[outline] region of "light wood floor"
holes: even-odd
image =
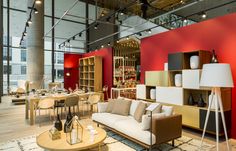
[[[8,140],[36,134],[36,135],[48,130],[53,126],[52,122],[42,122],[41,126],[39,128],[39,124],[33,125],[35,126],[30,126],[27,120],[25,120],[25,105],[14,105],[11,103],[11,99],[8,97],[3,97],[2,103],[0,103],[0,142],[4,142]],[[201,138],[201,132],[196,131],[187,129],[183,129],[183,135],[200,140]],[[91,124],[95,126],[96,124],[92,122],[91,118],[87,116],[83,117],[82,118],[82,123],[87,124]],[[207,142],[211,144],[215,144],[215,138],[212,136],[206,136],[208,137],[204,140]],[[226,150],[226,144],[223,139],[221,139],[220,148],[222,150]],[[235,145],[236,147],[236,140],[231,139],[230,141],[231,145]],[[236,149],[232,149],[234,150],[236,151]]]

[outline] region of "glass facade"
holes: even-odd
[[[26,80],[27,68],[27,40],[21,46],[19,45],[20,41],[25,25],[27,18],[29,17],[26,12],[28,8],[27,4],[27,0],[18,0],[10,1],[9,14],[7,12],[8,9],[7,4],[7,0],[3,0],[3,24],[4,28],[3,35],[4,46],[3,51],[3,70],[4,68],[3,78],[4,92],[6,95],[8,86],[7,81],[7,77],[9,74],[9,84],[10,89],[17,86],[17,80]],[[84,31],[81,37],[77,37],[69,43],[65,44],[70,47],[64,48],[65,47],[59,48],[59,44],[63,42],[68,38],[79,32],[84,30],[86,28],[85,21],[85,2],[79,2],[70,12],[69,14],[80,17],[73,17],[69,15],[65,16],[63,20],[55,27],[55,33],[54,66],[54,73],[56,82],[63,82],[64,70],[64,52],[73,52],[84,53],[84,45],[86,37],[86,33]],[[44,38],[44,74],[46,78],[45,82],[45,86],[52,81],[52,42],[52,31]],[[55,14],[54,18],[55,24],[58,20],[64,13],[73,4],[74,0],[55,0]],[[44,23],[44,32],[47,33],[51,29],[52,25],[52,0],[45,1]],[[89,14],[91,19],[95,19],[95,6],[89,4]],[[8,24],[8,14],[9,16],[9,36],[7,30]],[[7,64],[7,60],[9,60],[9,69]],[[9,58],[7,51],[9,46]],[[8,46],[8,35],[10,39]]]

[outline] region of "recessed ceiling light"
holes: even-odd
[[[186,23],[187,23],[187,19],[184,19],[183,22]]]

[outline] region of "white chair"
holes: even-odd
[[[50,111],[53,110],[53,117],[55,118],[54,103],[54,99],[47,97],[49,98],[44,98],[40,99],[37,105],[36,104],[36,108],[35,113],[38,109],[39,115],[39,119],[40,119],[41,113],[40,111],[42,110],[49,111],[49,115],[50,121],[51,119],[51,113]],[[39,127],[40,125],[40,120],[39,121]],[[35,115],[37,115],[36,112]]]
[[[92,111],[93,113],[93,109],[94,105],[98,105],[97,104],[101,99],[101,95],[99,94],[91,94],[91,96],[90,94],[88,98],[85,102],[84,100],[84,103],[87,104],[87,109],[89,112],[89,114],[90,116]]]

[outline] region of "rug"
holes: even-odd
[[[111,131],[107,130],[107,137],[104,142],[102,146],[102,151],[143,151],[146,149],[141,146],[117,134]],[[43,151],[45,150],[36,145],[36,137],[37,136],[33,135],[31,136],[25,137],[8,141],[6,142],[0,143],[0,151]],[[155,151],[197,151],[200,143],[200,140],[193,139],[189,137],[183,136],[180,138],[175,140],[175,147],[172,146],[170,142],[163,144],[162,144],[152,150]],[[203,146],[202,150],[204,151],[208,151],[213,150],[215,146],[210,144],[204,143]],[[99,149],[95,148],[93,149],[89,149],[95,151]]]

